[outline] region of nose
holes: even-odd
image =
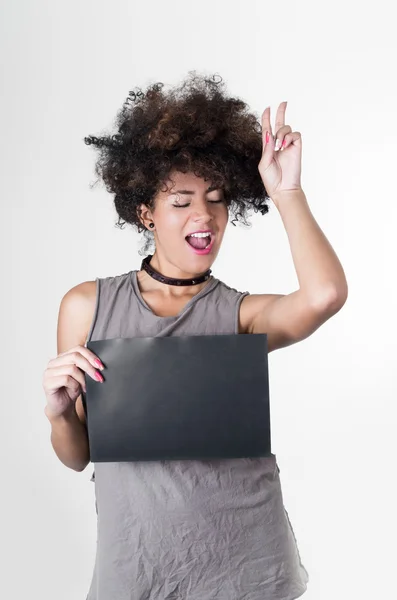
[[[193,216],[193,221],[197,223],[208,223],[212,221],[213,219],[213,215],[211,210],[211,206],[206,202],[204,202],[199,205],[200,206],[196,206]]]

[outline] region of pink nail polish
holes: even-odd
[[[282,145],[282,147],[285,147],[286,145],[286,141],[284,138]]]
[[[97,367],[102,369],[104,368],[102,364],[99,360],[100,359],[94,359],[94,363]]]
[[[266,143],[268,143],[270,138],[269,133],[267,130],[266,135]]]
[[[95,377],[98,381],[103,382],[103,378],[101,374],[97,372],[95,372]]]

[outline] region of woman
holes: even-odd
[[[140,270],[84,282],[69,290],[61,301],[58,324],[58,356],[50,361],[42,379],[47,399],[46,414],[52,426],[51,440],[56,454],[66,466],[82,472],[90,460],[82,392],[86,391],[84,372],[101,382],[103,365],[86,346],[88,340],[140,336],[267,333],[269,352],[306,338],[343,306],[347,296],[347,284],[340,262],[312,216],[301,186],[301,136],[285,123],[286,102],[279,104],[273,136],[269,107],[263,112],[261,128],[242,100],[226,96],[219,81],[204,79],[194,75],[179,88],[165,95],[160,84],[151,85],[146,94],[131,92],[118,117],[118,134],[84,139],[101,150],[96,170],[114,196],[119,219],[146,233],[145,254],[154,239],[156,252],[144,259]],[[291,600],[304,594],[308,579],[283,502],[276,456],[264,458],[209,461],[166,461],[139,463],[96,463],[94,475],[98,524],[96,563],[87,600],[177,599],[190,600]],[[286,227],[300,288],[289,295],[240,293],[212,276],[210,269],[219,251],[230,213],[244,224],[250,209],[267,214],[269,197],[279,211]]]

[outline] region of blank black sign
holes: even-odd
[[[85,374],[87,393],[82,397],[86,412],[91,462],[102,462],[169,460],[198,460],[268,456],[271,452],[267,334],[240,334],[142,338],[121,338],[91,341],[86,344],[103,362],[105,369],[101,372],[105,380],[102,384]]]

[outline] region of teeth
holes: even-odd
[[[207,232],[208,233],[194,233],[189,235],[188,237],[193,237],[202,238],[210,236],[211,238],[211,233]]]

